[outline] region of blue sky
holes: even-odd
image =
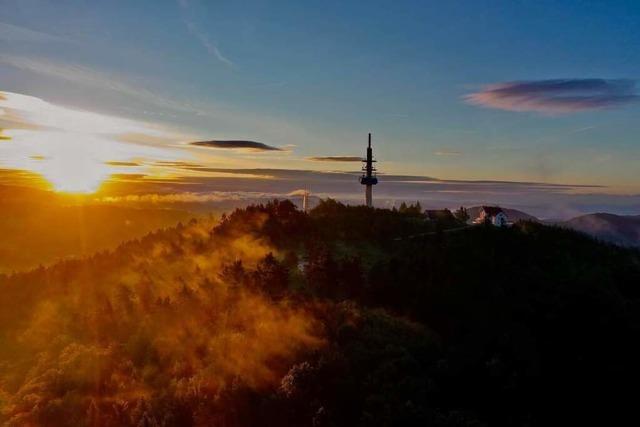
[[[335,170],[359,169],[358,163],[309,161],[308,156],[361,156],[369,130],[374,133],[374,144],[382,171],[454,179],[510,180],[605,185],[610,193],[640,193],[639,105],[634,85],[640,68],[640,3],[636,1],[386,1],[348,2],[156,0],[152,1],[0,0],[0,90],[33,96],[58,105],[162,125],[180,141],[234,139],[257,141],[285,150],[264,153],[215,150],[197,153],[199,161],[216,166]],[[607,101],[612,90],[615,100],[605,105],[581,104],[564,110],[548,109],[549,97],[523,106],[521,98],[494,99],[483,92],[488,85],[517,81],[542,82],[563,79],[579,84],[582,95],[592,96],[583,79],[604,79]],[[610,87],[623,78],[630,86],[621,93]],[[481,92],[480,103],[470,103],[464,96]]]

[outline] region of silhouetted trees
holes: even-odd
[[[258,262],[255,270],[252,275],[254,285],[259,291],[267,293],[271,297],[275,299],[281,299],[288,289],[289,281],[289,271],[288,267],[274,257],[272,253],[270,253]]]
[[[0,278],[0,423],[10,425],[85,426],[391,426],[531,426],[587,424],[620,425],[635,409],[632,390],[640,376],[640,252],[603,244],[577,233],[526,221],[506,228],[475,226],[461,228],[462,214],[432,219],[417,206],[391,210],[362,208],[326,199],[307,215],[288,202],[274,201],[237,210],[216,222],[211,218],[152,233],[122,245],[116,250]]]
[[[456,219],[462,223],[467,223],[467,222],[470,218],[470,217],[465,207],[461,206],[460,208],[455,211],[454,215]]]

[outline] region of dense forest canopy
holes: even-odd
[[[219,221],[204,217],[124,243],[114,250],[13,275],[0,276],[0,421],[6,425],[89,426],[532,426],[591,421],[613,424],[633,408],[626,390],[638,379],[639,342],[640,252],[600,243],[576,232],[524,221],[511,227],[465,226],[458,213],[427,217],[418,205],[391,210],[347,206],[327,199],[306,215],[288,201],[277,201],[236,210]]]

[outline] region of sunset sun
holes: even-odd
[[[77,165],[74,167],[62,167],[54,166],[42,172],[43,176],[52,186],[55,191],[67,193],[78,193],[87,194],[96,192],[109,175],[100,164],[93,164],[91,165]]]
[[[68,193],[92,193],[97,191],[101,185],[113,172],[109,165],[105,164],[106,158],[104,151],[117,146],[112,141],[89,135],[78,134],[70,132],[52,132],[38,131],[31,134],[23,133],[16,133],[16,140],[25,142],[25,148],[29,154],[28,169],[39,174],[52,186],[54,191]],[[53,149],[45,150],[45,145],[39,142],[46,139],[48,146]]]
[[[0,145],[0,162],[4,161],[4,167],[33,172],[44,178],[56,192],[88,194],[98,191],[102,183],[115,174],[140,172],[140,164],[130,161],[134,159],[150,159],[166,161],[175,161],[181,159],[182,153],[169,147],[154,145],[155,140],[169,137],[163,130],[145,123],[108,115],[74,109],[50,103],[32,96],[6,92],[1,92],[0,111],[8,119],[2,133],[3,139]]]

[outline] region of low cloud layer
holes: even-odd
[[[308,157],[307,160],[315,161],[334,162],[358,162],[362,160],[362,158],[358,156],[315,156],[313,157]]]
[[[252,151],[256,152],[265,151],[283,151],[282,149],[274,146],[272,146],[259,142],[244,140],[212,140],[208,141],[201,141],[191,142],[190,145],[204,147],[223,149],[235,149]]]
[[[226,211],[251,203],[261,203],[274,198],[290,198],[300,205],[302,192],[310,191],[311,207],[318,198],[330,197],[352,204],[361,204],[364,199],[364,189],[355,173],[275,169],[220,169],[208,168],[210,172],[220,172],[215,176],[194,176],[182,179],[161,180],[142,174],[119,174],[105,184],[99,195],[86,196],[99,203],[119,203],[139,205],[143,207],[166,204],[170,208],[195,212]],[[541,218],[568,219],[585,213],[606,212],[631,215],[640,212],[640,194],[618,194],[603,186],[529,182],[461,180],[446,180],[421,176],[379,175],[380,183],[374,190],[374,203],[380,207],[399,206],[401,202],[420,202],[424,208],[433,209],[447,208],[454,209],[460,206],[497,205],[521,210]],[[26,189],[33,185],[37,175],[24,171],[0,169],[0,205],[12,199],[23,204],[25,198],[43,203],[58,195],[56,193],[33,189],[36,197],[28,197]]]
[[[105,162],[105,164],[110,166],[127,167],[133,167],[142,166],[142,164],[137,162],[121,161],[109,161]]]
[[[462,152],[457,150],[453,150],[443,149],[444,150],[439,150],[434,152],[435,155],[440,156],[460,156],[463,154]]]
[[[466,102],[474,105],[511,111],[533,111],[551,114],[571,113],[575,112],[622,106],[639,100],[640,96],[637,92],[635,81],[620,79],[616,80],[604,79],[552,79],[554,80],[523,81],[500,83],[486,86],[483,90],[465,96]]]

